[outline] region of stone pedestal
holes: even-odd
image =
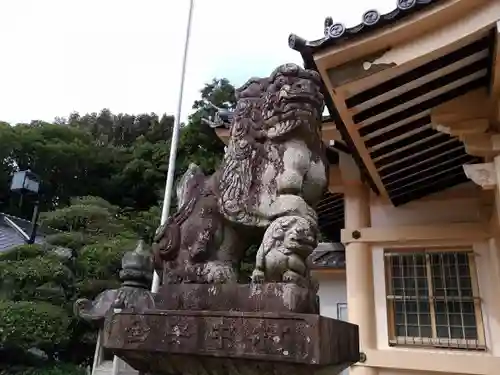
[[[260,375],[267,374],[280,375],[301,374],[308,375],[317,370],[328,366],[334,375],[359,360],[358,326],[349,323],[320,316],[314,312],[317,306],[313,293],[293,285],[271,283],[262,285],[202,285],[188,284],[166,285],[164,290],[155,297],[157,308],[141,311],[123,310],[115,313],[106,319],[103,332],[103,346],[141,372],[154,374],[225,375]]]
[[[292,284],[282,283],[266,283],[262,284],[167,284],[162,286],[155,298],[156,308],[163,310],[183,310],[232,311],[243,311],[248,312],[257,311],[280,312],[291,312],[309,314],[319,314],[319,302],[316,294],[309,289]]]

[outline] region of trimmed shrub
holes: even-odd
[[[36,289],[46,284],[56,285],[65,289],[73,283],[73,274],[63,263],[60,258],[54,255],[46,254],[45,255],[16,261],[0,261],[0,290],[1,296],[5,299],[24,300],[28,300],[36,297]]]
[[[7,251],[0,253],[0,261],[15,261],[28,259],[37,257],[44,254],[45,250],[43,246],[38,244],[34,244],[30,245],[26,244],[24,245],[20,245],[12,248]]]
[[[72,364],[62,363],[48,365],[35,367],[21,366],[11,366],[4,369],[0,368],[0,375],[86,375],[86,370],[78,366]]]
[[[64,345],[69,339],[70,334],[69,329],[72,318],[68,314],[66,310],[60,307],[44,302],[22,301],[17,302],[0,300],[0,322],[2,322],[0,329],[0,348],[11,349],[22,349],[27,350],[31,348],[38,348],[45,351],[52,352],[60,346]]]
[[[79,232],[65,232],[52,235],[46,237],[46,241],[50,244],[54,246],[58,246],[71,249],[76,251],[80,250],[83,246],[97,242],[96,239]]]
[[[85,278],[90,279],[108,279],[112,276],[117,276],[121,267],[121,260],[124,253],[130,250],[133,250],[136,245],[136,240],[128,237],[117,237],[108,240],[108,241],[85,246],[81,251],[77,259],[77,267],[79,274],[85,275]]]

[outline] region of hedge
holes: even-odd
[[[44,254],[45,250],[43,246],[38,244],[26,245],[20,245],[12,248],[7,251],[0,253],[0,261],[12,261],[23,260],[36,257]]]
[[[77,259],[78,274],[83,275],[88,279],[109,279],[114,276],[116,277],[121,267],[121,260],[125,252],[129,251],[134,249],[137,243],[136,239],[132,239],[128,237],[116,237],[105,242],[88,245],[82,248]]]
[[[74,282],[72,273],[63,263],[60,258],[54,255],[46,254],[43,256],[16,261],[0,261],[0,291],[4,299],[27,299],[33,296],[33,291],[37,288],[47,283],[59,285],[64,289],[71,286]]]
[[[69,328],[72,318],[65,309],[45,302],[21,301],[16,302],[0,300],[0,349],[22,349],[27,350],[31,348],[38,348],[45,351],[53,351],[54,349],[63,345],[69,340]]]
[[[4,369],[0,368],[0,375],[86,375],[86,371],[82,368],[78,366],[71,364],[61,363],[59,364],[55,364],[44,366],[39,367],[17,366],[13,366],[5,368]]]

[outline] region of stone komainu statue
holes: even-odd
[[[323,108],[320,77],[316,72],[305,70],[293,63],[279,66],[269,77],[251,79],[236,91],[237,104],[232,121],[229,142],[220,168],[212,176],[205,176],[197,166],[191,165],[179,183],[177,194],[180,209],[158,231],[154,241],[155,267],[163,273],[165,283],[217,283],[236,282],[238,265],[252,236],[278,239],[277,229],[287,234],[281,241],[275,241],[275,248],[262,245],[257,266],[253,276],[254,281],[272,281],[277,274],[286,282],[298,282],[309,277],[304,261],[317,244],[317,218],[313,208],[321,197],[327,185],[328,167],[321,135],[321,119]],[[266,262],[266,258],[285,253],[288,260]],[[301,234],[294,240],[288,240],[292,232]]]

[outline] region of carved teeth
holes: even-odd
[[[288,92],[285,90],[280,90],[279,95],[279,99],[283,98],[287,98],[288,96]]]

